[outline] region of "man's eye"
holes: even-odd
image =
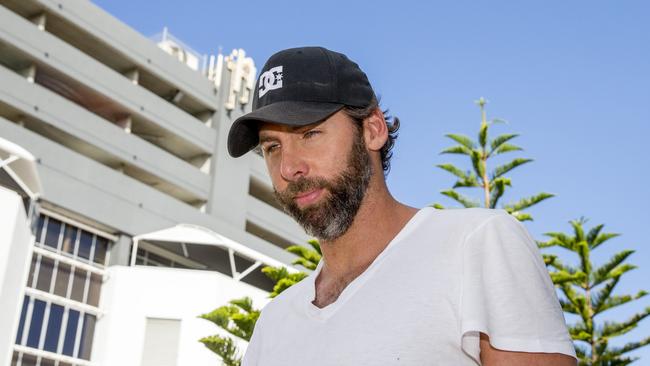
[[[305,138],[310,138],[317,134],[321,133],[321,131],[317,130],[311,130],[306,132],[305,132],[303,136]]]
[[[275,151],[279,145],[277,144],[272,144],[265,147],[264,150],[266,154],[269,154]]]

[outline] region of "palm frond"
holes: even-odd
[[[461,204],[467,208],[476,207],[480,206],[478,202],[455,191],[452,189],[448,189],[450,190],[444,190],[440,192],[442,194],[453,199]]]
[[[494,156],[505,153],[515,151],[520,151],[524,150],[521,147],[517,146],[507,143],[502,143],[497,149],[492,151],[490,155]]]
[[[467,148],[467,147],[461,145],[457,145],[445,149],[440,152],[440,154],[454,154],[471,155],[472,150]]]
[[[536,195],[529,197],[520,199],[519,201],[505,205],[503,209],[509,209],[513,211],[520,211],[526,209],[547,199],[556,196],[550,193],[543,192]]]
[[[511,161],[498,167],[493,171],[492,175],[493,179],[501,176],[507,173],[517,167],[522,165],[533,161],[533,159],[523,158],[516,158]]]
[[[445,136],[455,141],[470,150],[476,148],[476,146],[475,142],[471,140],[471,138],[465,135],[459,134],[446,134]]]
[[[617,275],[622,269],[618,268],[621,263],[627,259],[630,255],[634,253],[634,250],[624,250],[617,253],[613,256],[605,263],[596,269],[595,270],[592,275],[592,286],[596,286],[608,279],[617,277]]]
[[[502,134],[493,139],[490,144],[490,154],[493,152],[503,144],[510,140],[519,136],[519,134]]]

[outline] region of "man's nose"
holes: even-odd
[[[281,174],[283,178],[287,181],[294,181],[302,176],[306,176],[308,173],[308,165],[304,159],[304,155],[296,151],[288,149],[282,151],[281,168]]]

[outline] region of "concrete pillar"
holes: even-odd
[[[125,235],[119,235],[118,239],[113,245],[111,249],[110,257],[108,266],[118,265],[122,265],[126,266],[129,265],[129,261],[131,252],[131,247],[132,241],[130,237]]]

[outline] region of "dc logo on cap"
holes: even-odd
[[[259,96],[260,98],[264,95],[269,91],[281,88],[283,85],[283,73],[283,66],[277,66],[272,68],[260,75],[259,82]]]

